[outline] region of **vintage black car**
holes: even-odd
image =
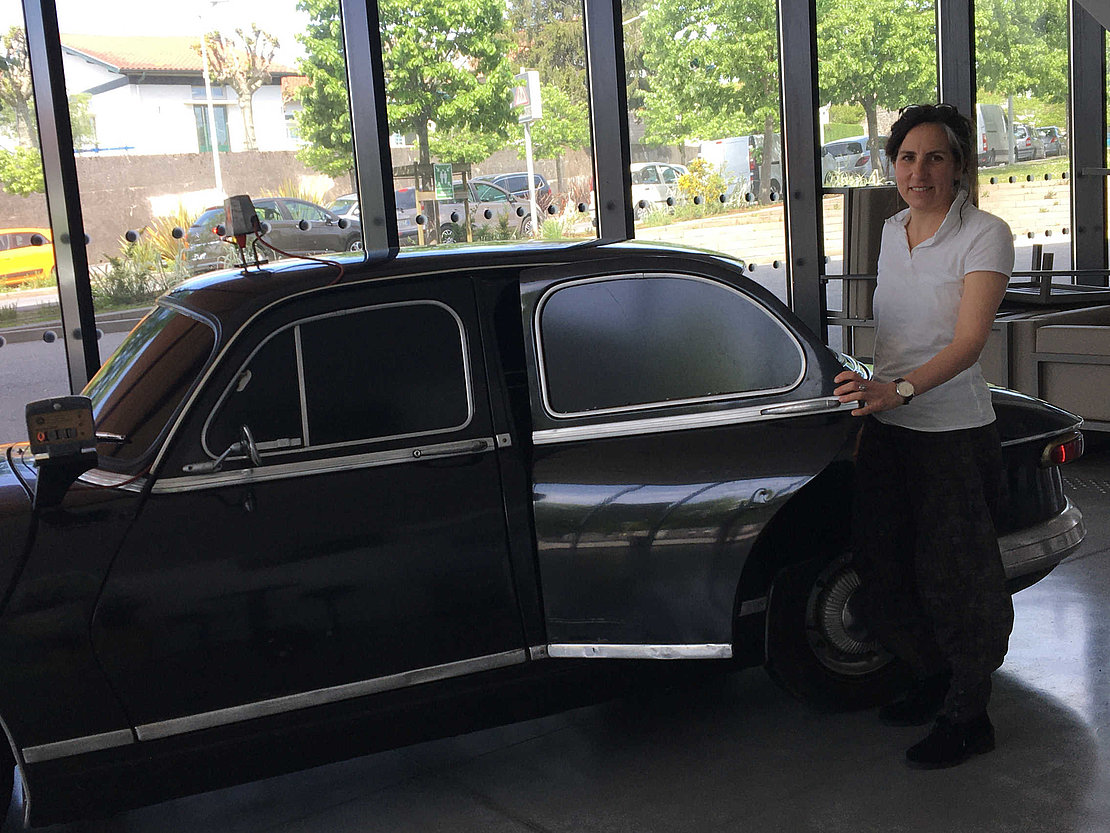
[[[729,667],[765,664],[789,690],[815,703],[849,707],[872,703],[897,684],[901,670],[850,614],[857,581],[847,554],[856,421],[833,395],[833,376],[852,360],[829,350],[734,260],[638,244],[536,247],[455,253],[417,252],[374,265],[346,258],[347,272],[303,261],[199,277],[166,293],[88,385],[99,441],[93,467],[65,491],[47,460],[37,468],[27,443],[7,445],[0,483],[0,711],[32,825],[86,816],[543,712],[555,687],[651,659],[684,659]],[[1000,527],[1007,574],[1015,591],[1046,575],[1084,537],[1081,517],[1064,496],[1058,464],[1082,451],[1077,417],[1017,393],[994,391],[1008,469],[1008,496]]]

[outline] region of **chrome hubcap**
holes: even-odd
[[[835,672],[852,676],[858,676],[874,672],[891,662],[892,656],[867,631],[858,615],[852,608],[852,601],[861,583],[858,575],[850,565],[847,556],[841,556],[826,566],[815,583],[810,595],[806,613],[806,633],[810,647],[821,664]]]

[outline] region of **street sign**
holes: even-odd
[[[454,190],[452,178],[452,165],[448,163],[444,164],[436,163],[433,166],[433,176],[435,188],[435,199],[441,201],[450,201],[454,200]]]
[[[514,78],[519,84],[513,88],[512,108],[518,110],[518,123],[529,123],[542,118],[542,108],[540,92],[539,72],[532,70],[524,70]]]

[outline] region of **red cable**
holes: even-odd
[[[336,277],[326,285],[329,286],[336,284],[342,279],[345,273],[345,268],[340,262],[304,255],[294,255],[283,250],[275,246],[271,243],[263,239],[261,230],[255,230],[256,240],[266,247],[279,254],[289,258],[297,258],[306,259],[315,262],[334,267],[338,270]]]

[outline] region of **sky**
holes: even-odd
[[[276,37],[281,45],[277,59],[290,64],[303,53],[294,35],[302,31],[307,21],[307,14],[296,10],[296,0],[269,0],[261,3],[256,0],[149,0],[143,2],[122,3],[118,0],[56,0],[60,30],[63,34],[134,35],[197,35],[215,29],[230,34],[238,27],[248,28],[253,22]],[[21,0],[0,0],[0,26],[5,32],[11,25],[23,25]]]

